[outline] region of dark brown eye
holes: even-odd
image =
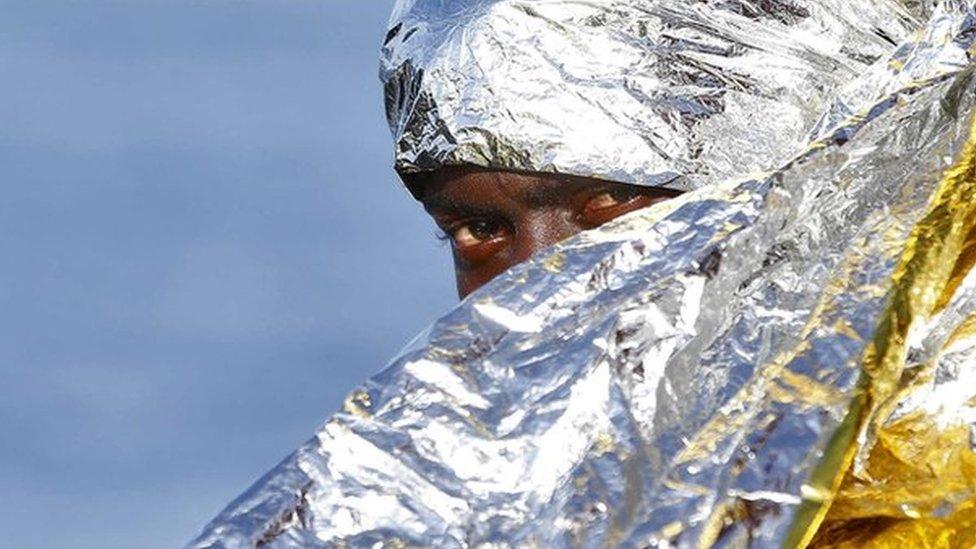
[[[479,263],[487,260],[503,248],[509,239],[509,232],[502,224],[486,219],[477,219],[465,222],[454,227],[449,231],[449,235],[459,256],[469,263]]]
[[[586,204],[585,209],[591,211],[604,209],[617,206],[628,199],[629,197],[620,198],[609,192],[603,192],[590,199]]]
[[[498,236],[499,228],[495,223],[485,220],[475,220],[456,227],[451,235],[455,245],[460,248],[466,247],[475,246],[490,240],[494,237]]]
[[[580,216],[581,222],[586,226],[595,227],[622,215],[649,205],[655,201],[653,197],[628,188],[603,191],[589,198],[584,204]]]

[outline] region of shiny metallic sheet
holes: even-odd
[[[422,546],[455,547],[589,546],[714,547],[819,545],[946,546],[976,537],[976,148],[973,119],[976,82],[971,65],[976,18],[971,1],[899,5],[882,2],[503,2],[418,0],[397,5],[384,56],[390,98],[409,97],[411,106],[391,109],[401,170],[467,162],[691,187],[715,183],[565,241],[506,273],[461,303],[409,346],[385,371],[368,382],[306,443],[216,517],[190,547]],[[662,42],[690,51],[654,57],[668,72],[689,59],[707,59],[685,80],[658,79],[657,94],[633,95],[633,117],[619,117],[623,69],[641,61],[626,48],[653,51]],[[688,122],[678,110],[711,89],[697,79],[714,72],[721,108]],[[491,103],[488,89],[497,84],[525,90],[527,104]],[[656,105],[643,150],[623,134]],[[553,110],[568,100],[565,117],[525,122],[532,109]],[[515,67],[521,65],[552,84],[527,88]],[[509,107],[523,134],[507,133],[501,112]],[[663,134],[674,155],[647,154]],[[598,56],[606,56],[607,79],[595,78]],[[576,101],[592,105],[591,116],[577,119]],[[732,92],[726,88],[734,72],[748,82]],[[689,147],[700,140],[715,148],[695,156]],[[571,135],[569,125],[593,123],[596,129]],[[451,55],[459,71],[485,70],[452,80]],[[542,71],[541,52],[561,51]],[[564,81],[606,91],[591,96]],[[874,39],[880,28],[900,46]]]
[[[445,164],[469,164],[521,170],[568,173],[630,183],[688,189],[780,165],[807,144],[808,134],[839,88],[862,74],[872,62],[886,56],[919,25],[899,1],[688,0],[407,0],[397,3],[383,50],[381,74],[386,86],[387,111],[396,144],[396,167],[402,172],[430,170]]]

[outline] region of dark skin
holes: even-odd
[[[405,175],[405,182],[414,190],[442,233],[442,238],[451,242],[459,297],[464,297],[512,266],[525,260],[538,251],[585,230],[594,228],[622,215],[676,196],[681,192],[666,189],[642,187],[581,177],[547,174],[525,173],[464,167],[450,167],[432,173]]]

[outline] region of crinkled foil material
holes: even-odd
[[[428,171],[444,165],[475,165],[520,170],[566,173],[628,183],[669,187],[685,190],[778,166],[808,144],[808,133],[837,92],[918,29],[917,17],[896,0],[714,0],[691,2],[684,0],[403,0],[397,3],[383,50],[381,74],[386,86],[386,108],[396,144],[396,166],[401,172]]]
[[[756,547],[799,546],[960,547],[976,539],[976,191],[976,76],[971,61],[976,19],[971,2],[945,2],[936,7],[905,4],[925,24],[823,100],[822,112],[809,120],[810,141],[782,163],[771,163],[759,177],[738,174],[567,240],[512,269],[472,295],[411,343],[387,369],[354,392],[314,437],[248,490],[212,521],[190,547],[526,547]],[[458,23],[481,2],[440,2],[456,9]],[[766,148],[782,136],[772,128],[756,144]],[[438,2],[418,2],[400,7],[396,17]],[[603,3],[579,2],[582,10]]]

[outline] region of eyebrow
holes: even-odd
[[[519,199],[523,201],[530,207],[539,207],[551,204],[565,197],[580,191],[580,186],[571,180],[538,180],[530,184],[524,185],[519,191]],[[433,212],[449,213],[463,215],[489,215],[498,213],[498,209],[488,206],[480,206],[459,202],[456,198],[449,195],[435,194],[421,199],[426,210]]]
[[[529,185],[522,189],[521,198],[531,207],[538,207],[547,205],[565,197],[572,195],[580,191],[580,187],[569,180],[539,180],[535,184]]]
[[[477,206],[458,202],[452,197],[443,195],[436,195],[423,198],[421,202],[426,210],[430,213],[446,213],[467,216],[479,216],[496,215],[499,213],[497,209],[488,207]]]

